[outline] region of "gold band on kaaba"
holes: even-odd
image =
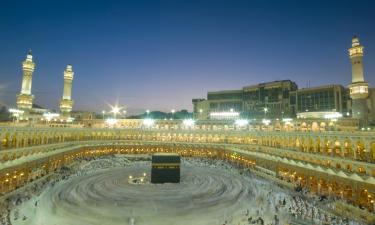
[[[180,181],[180,161],[181,163],[180,157],[178,154],[170,153],[157,153],[153,155],[152,156],[152,160],[151,181],[153,183],[179,183]]]

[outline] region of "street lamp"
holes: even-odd
[[[17,121],[18,123],[18,119],[20,116],[21,115],[25,112],[24,111],[16,109],[9,109],[9,111],[11,114],[13,118],[13,122],[15,122],[15,118]]]
[[[147,109],[146,111],[147,115],[148,118],[149,116],[150,110]]]
[[[126,115],[127,111],[125,110],[123,111],[124,117],[125,119],[126,117]]]
[[[201,119],[202,117],[203,109],[199,109],[199,114],[198,118]]]
[[[185,119],[184,121],[183,119],[183,123],[186,127],[190,127],[194,126],[195,122],[193,119]]]
[[[147,127],[149,128],[154,124],[154,120],[150,118],[147,118],[143,120],[143,124]]]
[[[112,109],[112,112],[114,115],[115,120],[117,115],[120,111],[120,108],[118,106],[114,106]]]
[[[268,112],[268,108],[266,107],[264,108],[265,118],[267,113]]]
[[[106,111],[104,109],[102,112],[102,117],[104,121],[105,117],[104,119],[105,115]]]
[[[171,111],[172,115],[172,119],[174,119],[174,115],[175,111],[173,108]]]

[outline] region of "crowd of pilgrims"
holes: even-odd
[[[278,186],[271,182],[260,179],[248,170],[242,168],[236,165],[230,164],[223,161],[203,158],[198,160],[194,159],[195,164],[197,161],[203,166],[218,167],[239,172],[243,175],[251,178],[252,183],[252,195],[255,198],[256,206],[250,204],[248,209],[244,209],[241,218],[226,218],[221,225],[238,225],[253,224],[270,225],[293,224],[333,225],[360,225],[361,223],[348,218],[344,218],[337,216],[330,212],[332,208],[329,199],[320,197],[307,192],[307,189],[303,189],[298,191],[290,191]]]
[[[256,205],[250,205],[238,214],[242,216],[230,217],[225,218],[217,225],[244,225],[248,224],[261,225],[303,224],[324,225],[361,225],[362,223],[347,218],[343,218],[330,213],[329,207],[321,207],[329,205],[327,201],[313,195],[307,195],[307,190],[302,190],[302,192],[290,191],[282,188],[271,182],[260,179],[249,171],[223,161],[203,158],[183,158],[188,163],[193,161],[203,166],[226,169],[239,172],[242,175],[250,177],[253,182],[252,191]],[[98,157],[82,158],[77,161],[75,169],[68,167],[63,167],[58,171],[48,176],[35,181],[21,188],[16,190],[3,201],[0,201],[0,225],[12,225],[11,220],[27,220],[26,216],[20,215],[17,206],[33,198],[36,199],[46,187],[53,187],[55,184],[72,176],[81,176],[96,169],[103,169],[115,166],[126,165],[131,162],[125,157],[111,156]],[[135,225],[136,221],[131,217],[128,224]],[[37,199],[33,204],[35,207],[39,207],[39,203]]]
[[[18,206],[34,197],[39,196],[43,190],[49,186],[52,187],[57,183],[63,180],[67,180],[72,176],[81,176],[89,172],[94,172],[95,170],[108,168],[116,166],[124,166],[130,163],[128,159],[124,157],[108,156],[103,157],[84,157],[77,160],[74,166],[67,167],[63,167],[59,170],[49,175],[38,180],[34,181],[23,187],[17,189],[6,198],[4,196],[0,196],[4,198],[4,201],[0,201],[0,225],[12,225],[11,220],[26,220],[27,217],[19,214],[17,207]],[[39,203],[37,199],[34,203],[35,208],[36,206],[37,208]],[[75,169],[71,168],[74,167]]]

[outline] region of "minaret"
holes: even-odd
[[[32,59],[32,54],[30,49],[25,60],[22,64],[23,75],[21,92],[20,93],[17,97],[17,107],[20,109],[28,110],[32,108],[33,100],[34,96],[31,94],[32,80],[32,75],[35,69],[35,64]]]
[[[351,61],[352,67],[352,83],[348,85],[350,92],[350,96],[352,100],[352,117],[360,120],[360,125],[362,126],[367,124],[368,116],[368,110],[366,100],[368,96],[368,83],[364,80],[362,59],[363,57],[363,51],[364,47],[360,43],[358,38],[355,35],[352,40],[352,47],[348,50]]]
[[[63,116],[68,117],[69,117],[73,106],[73,102],[71,99],[72,82],[74,74],[73,70],[71,65],[67,65],[67,66],[64,72],[64,85],[63,96],[60,102],[60,109],[62,113]]]

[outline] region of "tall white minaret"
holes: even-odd
[[[352,40],[352,47],[348,50],[351,61],[352,67],[352,83],[348,85],[350,92],[350,96],[352,100],[352,117],[360,120],[362,125],[367,124],[368,116],[368,109],[367,105],[366,100],[368,96],[368,83],[364,81],[363,64],[362,60],[364,52],[363,51],[364,47],[360,43],[358,38],[355,35]]]
[[[27,110],[32,108],[33,100],[34,96],[31,94],[32,80],[32,76],[35,69],[35,64],[33,61],[32,53],[30,49],[25,60],[22,64],[23,75],[21,91],[19,95],[17,95],[17,107],[20,109],[25,109]]]
[[[73,107],[73,100],[71,99],[72,83],[73,78],[74,74],[73,70],[71,65],[67,65],[67,66],[64,72],[64,83],[63,96],[60,102],[60,109],[64,117],[65,116],[70,116],[69,114],[71,111]]]

